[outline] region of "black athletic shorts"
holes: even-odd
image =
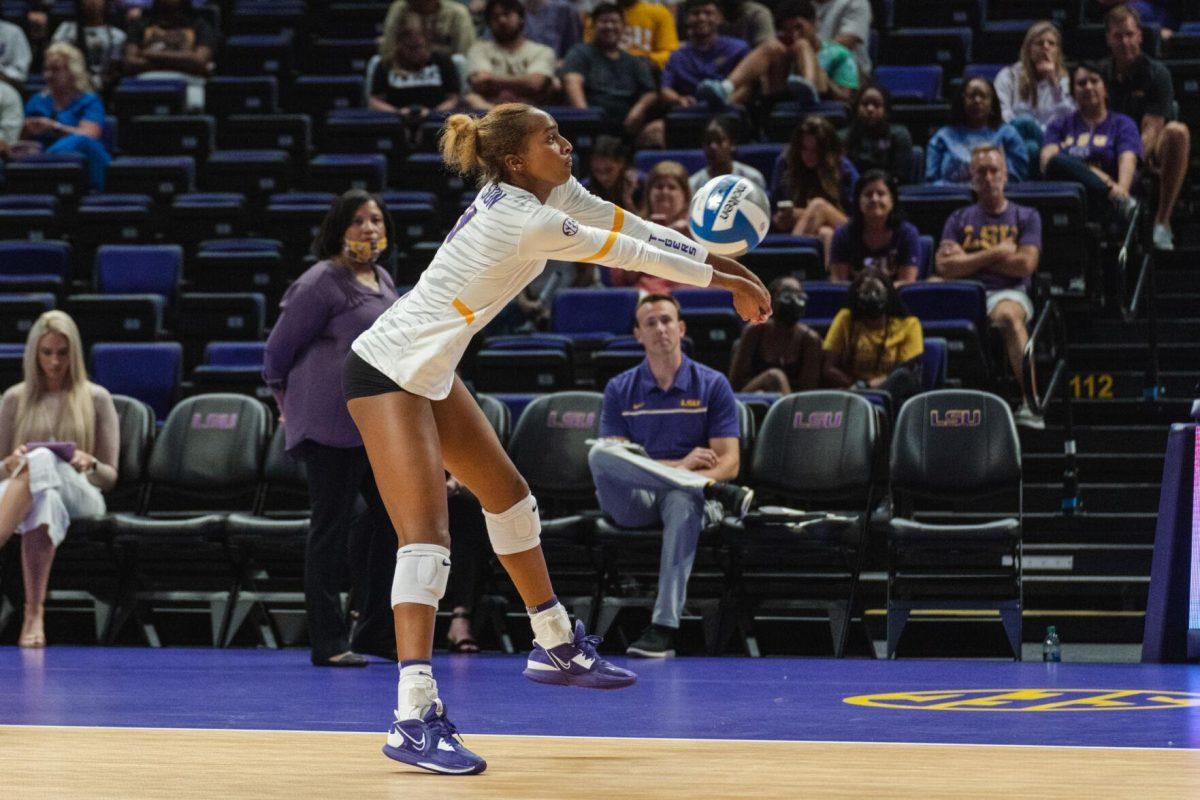
[[[342,379],[344,396],[347,401],[357,398],[370,397],[388,393],[405,391],[402,387],[350,350],[345,362]]]

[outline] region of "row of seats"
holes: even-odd
[[[907,609],[929,602],[917,585],[956,574],[960,591],[976,590],[974,600],[1020,613],[1020,518],[1009,519],[1006,493],[1020,489],[1020,454],[1011,415],[1001,399],[978,392],[933,392],[917,396],[899,415],[893,437],[887,415],[855,393],[822,390],[782,397],[769,408],[760,427],[743,407],[743,479],[766,499],[839,512],[838,516],[761,514],[705,532],[702,545],[729,551],[711,629],[710,646],[718,651],[737,626],[752,644],[752,609],[783,603],[791,607],[808,603],[830,608],[836,654],[841,654],[869,541],[871,510],[889,489],[897,496],[897,519],[891,523],[889,571],[898,628],[889,623],[889,652],[893,651]],[[262,591],[285,574],[297,585],[307,523],[303,468],[282,453],[282,436],[262,402],[236,395],[211,394],[179,402],[155,437],[152,410],[134,399],[118,396],[122,449],[119,487],[109,496],[110,516],[75,523],[58,557],[50,598],[90,596],[106,617],[97,634],[110,641],[119,636],[123,622],[162,601],[207,605],[213,616],[214,645],[230,642],[251,605],[270,599]],[[623,569],[654,568],[635,557],[640,545],[654,545],[656,532],[620,529],[597,514],[586,443],[597,435],[601,394],[569,392],[541,396],[523,409],[515,427],[505,405],[484,394],[479,404],[542,504],[544,545],[578,613],[607,626],[626,603],[610,586]],[[970,514],[949,529],[915,516],[909,492],[936,496]],[[936,575],[921,565],[930,550],[944,555],[949,545],[961,555],[956,566],[937,565]],[[1012,567],[999,571],[988,556],[1000,551],[1015,558]],[[1008,521],[976,525],[981,509],[993,509]],[[1005,502],[983,501],[999,494]]]

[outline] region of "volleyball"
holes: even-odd
[[[714,254],[733,257],[742,255],[757,246],[765,236],[770,226],[769,204],[762,190],[746,178],[733,175],[723,175],[711,179],[694,196],[690,209],[689,226],[693,237]]]

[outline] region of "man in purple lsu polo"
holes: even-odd
[[[723,513],[745,516],[754,495],[750,490],[727,482],[739,473],[740,412],[726,376],[683,355],[681,344],[687,327],[680,318],[678,302],[669,295],[649,294],[641,298],[635,312],[634,334],[647,353],[645,361],[608,381],[601,413],[600,440],[588,455],[601,509],[621,527],[663,526],[663,537],[658,590],[651,625],[626,651],[632,656],[671,657],[699,537],[706,524],[719,519]]]

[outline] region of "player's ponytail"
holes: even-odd
[[[506,103],[495,106],[481,119],[462,114],[450,115],[441,132],[439,145],[443,160],[447,167],[466,178],[478,172],[481,184],[505,179],[504,157],[521,151],[529,126],[531,106],[520,103]]]

